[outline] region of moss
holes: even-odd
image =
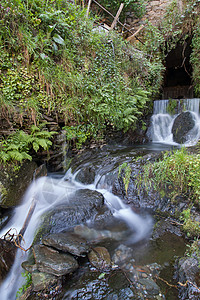
[[[168,104],[167,111],[169,114],[173,115],[177,113],[178,107],[178,103],[180,103],[176,100],[174,100],[170,99]]]

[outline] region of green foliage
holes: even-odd
[[[31,134],[28,134],[21,130],[18,131],[10,135],[7,140],[2,141],[0,144],[0,160],[5,163],[8,162],[12,162],[17,161],[21,163],[24,159],[32,160],[32,158],[30,154],[29,153],[32,148],[36,153],[38,151],[40,147],[46,150],[48,149],[48,147],[53,143],[49,140],[55,132],[41,131],[39,127],[38,127],[34,125],[31,128]]]
[[[128,163],[124,163],[119,167],[118,174],[118,178],[121,174],[123,170],[123,181],[126,193],[127,195],[128,190],[129,182],[130,184],[130,179],[132,171],[130,165],[126,164]]]
[[[191,245],[187,245],[186,256],[191,257],[197,257],[199,264],[199,268],[200,266],[200,242],[198,238],[195,238]]]
[[[200,184],[200,155],[192,155],[188,154],[185,148],[182,148],[173,152],[165,152],[162,158],[158,162],[152,163],[145,165],[143,170],[138,177],[137,182],[139,188],[145,188],[147,191],[152,188],[160,192],[160,191],[164,190],[168,192],[168,195],[172,198],[176,195],[183,194],[187,195],[189,199],[193,200],[196,204],[200,205],[200,192],[199,188]]]
[[[185,210],[182,213],[180,218],[183,222],[183,229],[187,234],[188,237],[199,237],[200,235],[200,226],[199,222],[194,220],[194,218],[191,213],[191,211],[189,208]]]
[[[79,6],[74,5],[68,1],[41,1],[33,0],[25,1],[21,0],[11,1],[2,0],[0,12],[1,16],[0,31],[1,35],[0,44],[0,53],[2,57],[0,64],[1,79],[0,102],[2,106],[6,108],[9,113],[17,115],[22,126],[24,117],[29,117],[29,122],[33,122],[35,125],[39,123],[41,114],[51,115],[56,113],[65,123],[67,134],[67,139],[73,141],[79,148],[89,138],[95,139],[103,135],[106,126],[110,126],[116,129],[126,131],[130,128],[134,129],[138,119],[146,108],[146,104],[149,100],[150,95],[157,92],[161,82],[159,77],[161,66],[159,62],[152,62],[140,51],[136,51],[131,45],[127,45],[122,39],[113,32],[107,35],[94,30],[94,20],[85,18],[86,11]],[[136,3],[135,1],[126,1],[126,7],[131,4]]]
[[[172,115],[175,115],[178,104],[178,102],[179,101],[175,100],[170,99],[167,107],[167,112]]]
[[[94,136],[95,134],[96,129],[95,129],[94,125],[90,124],[85,126],[84,125],[72,126],[66,126],[62,128],[66,131],[66,139],[76,146],[77,149],[80,149],[83,143],[84,144],[89,137],[90,139],[90,136]]]
[[[193,49],[190,60],[193,67],[193,79],[195,86],[195,92],[197,96],[200,96],[200,30],[199,25],[198,25],[195,30],[192,42],[192,49]]]
[[[26,280],[26,281],[22,287],[20,288],[19,289],[16,294],[16,299],[19,299],[22,294],[27,290],[30,285],[31,287],[32,281],[32,274],[27,271],[26,270],[23,274],[22,272],[22,276],[27,279]]]
[[[142,0],[124,0],[123,3],[124,3],[124,7],[120,17],[121,17],[121,20],[124,21],[126,11],[127,12],[132,12],[136,18],[141,18],[144,14],[146,10],[146,2],[148,1]],[[113,1],[107,0],[99,0],[98,3],[100,3],[102,5],[113,14],[115,15],[120,6],[120,4],[123,2],[120,0],[111,0]],[[106,16],[108,16],[107,13]]]

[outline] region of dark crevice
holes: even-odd
[[[191,43],[192,37],[190,37],[183,42],[178,42],[175,48],[170,51],[167,56],[165,61],[165,65],[166,69],[164,79],[163,95],[162,98],[165,99],[173,98],[177,99],[186,98],[193,98],[192,73],[192,68],[190,62],[190,57],[192,49],[191,48]]]

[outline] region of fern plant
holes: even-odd
[[[55,132],[41,131],[39,127],[38,127],[34,125],[31,128],[31,134],[26,134],[23,130],[19,130],[9,136],[9,138],[0,143],[0,160],[4,163],[17,161],[21,163],[24,159],[32,160],[32,158],[30,154],[29,153],[32,148],[36,153],[38,151],[40,147],[46,150],[53,144],[50,140],[50,139]]]

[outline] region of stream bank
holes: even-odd
[[[33,190],[35,197],[39,199],[40,207],[35,212],[44,211],[41,216],[30,225],[42,221],[35,239],[35,245],[27,263],[23,263],[23,268],[32,274],[32,280],[31,287],[27,290],[25,299],[119,299],[176,299],[179,295],[181,299],[187,299],[193,291],[198,292],[195,288],[191,288],[189,281],[198,287],[195,277],[199,271],[197,258],[183,257],[186,247],[185,235],[181,230],[180,222],[177,218],[177,214],[187,207],[187,202],[183,198],[179,205],[170,202],[166,195],[162,198],[158,193],[153,192],[149,195],[144,193],[139,195],[135,185],[135,177],[146,162],[158,160],[161,155],[159,145],[153,148],[149,145],[136,147],[114,146],[104,146],[100,149],[91,149],[74,158],[71,163],[73,169],[65,174],[52,173],[38,180]],[[119,176],[119,166],[126,162],[130,165],[132,171],[128,188],[126,194],[123,180],[124,170]],[[66,267],[66,255],[73,258],[73,267]],[[121,214],[120,204],[118,195],[124,202],[122,209],[125,214]],[[187,272],[188,264],[192,258],[192,268],[191,273]],[[54,262],[53,267],[49,254],[53,252]],[[97,253],[92,260],[89,254],[93,251]],[[60,256],[65,257],[65,264],[61,263]],[[184,283],[188,281],[187,286],[180,286],[178,282]],[[77,244],[82,245],[84,250],[78,249]],[[43,210],[48,206],[48,211]],[[24,261],[28,260],[24,256]]]

